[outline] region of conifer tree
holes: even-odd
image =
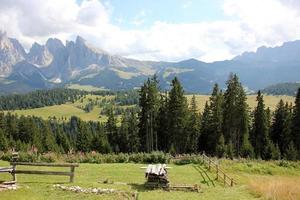
[[[208,152],[210,148],[207,143],[209,134],[210,134],[211,130],[211,115],[212,115],[210,107],[208,103],[209,102],[206,102],[204,108],[204,110],[202,116],[200,127],[200,132],[201,134],[199,138],[198,145],[198,150],[206,152]]]
[[[0,151],[6,151],[8,149],[8,145],[7,138],[5,136],[4,132],[2,128],[0,128]]]
[[[143,149],[141,150],[145,151],[150,152],[158,149],[158,139],[157,134],[158,124],[159,100],[160,100],[158,84],[158,80],[156,75],[154,75],[151,79],[149,78],[144,84],[141,88],[140,94],[139,105],[141,109],[139,113],[139,133],[141,140]]]
[[[254,111],[253,126],[251,138],[252,144],[254,148],[256,158],[269,159],[270,159],[271,155],[271,142],[269,138],[269,129],[268,114],[266,110],[265,111],[265,106],[263,96],[260,91],[258,91],[257,100],[256,98],[257,104],[257,106]]]
[[[105,126],[105,129],[109,142],[111,145],[114,152],[119,152],[120,150],[120,148],[118,144],[119,142],[118,129],[117,124],[117,120],[115,116],[113,108],[110,108],[108,112],[108,119]]]
[[[295,103],[293,111],[293,120],[292,124],[293,140],[295,141],[295,145],[298,152],[298,157],[300,160],[300,88],[299,88],[296,96]]]
[[[208,146],[210,146],[210,150],[211,154],[214,154],[216,151],[217,143],[220,138],[222,134],[223,118],[223,107],[222,109],[223,103],[223,95],[221,90],[219,90],[218,84],[215,84],[212,94],[210,98],[210,108],[211,112],[210,127],[211,130],[208,136]]]
[[[295,147],[294,148],[294,143],[291,141],[288,146],[285,152],[284,157],[285,159],[295,161],[297,158],[297,151]]]
[[[189,111],[189,118],[187,130],[188,136],[187,146],[186,148],[187,152],[192,153],[196,153],[198,150],[198,140],[200,133],[200,116],[198,112],[195,95],[193,95],[191,101]]]
[[[226,149],[225,140],[223,134],[221,134],[218,141],[216,149],[216,155],[220,158],[225,157],[226,155]]]
[[[243,140],[247,138],[243,135],[248,134],[249,129],[248,125],[249,121],[248,110],[248,106],[246,102],[246,95],[242,86],[236,74],[232,75],[231,73],[229,80],[227,82],[227,88],[224,94],[223,113],[223,129],[224,135],[226,142],[231,141],[233,146],[234,156],[241,156],[241,148],[242,144],[246,144],[249,142]]]
[[[55,137],[48,122],[43,122],[42,127],[43,138],[43,142],[44,152],[56,152],[58,151],[58,147],[56,143]]]
[[[138,135],[138,122],[137,117],[135,112],[131,111],[130,112],[128,119],[128,124],[129,142],[129,152],[138,152],[140,147],[140,139]]]
[[[171,133],[170,135],[169,129],[169,125],[168,106],[168,96],[167,91],[165,94],[161,94],[160,103],[160,105],[158,117],[158,132],[157,130],[158,136],[158,149],[166,152],[167,151],[170,149],[170,140],[169,140]]]
[[[187,100],[185,96],[184,95],[184,91],[177,77],[175,77],[172,81],[172,88],[169,94],[168,115],[169,113],[169,131],[171,135],[170,139],[171,141],[171,145],[173,145],[175,149],[176,153],[182,153],[186,152],[186,150],[188,139],[186,132],[187,123],[188,109]]]

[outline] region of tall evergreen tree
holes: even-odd
[[[292,125],[292,110],[290,105],[288,104],[284,104],[283,100],[280,100],[280,101],[277,106],[275,111],[272,126],[271,133],[271,137],[274,144],[278,144],[281,154],[285,153],[289,145],[292,140],[292,135],[291,131]]]
[[[117,118],[115,116],[113,108],[110,108],[108,114],[108,119],[105,126],[106,133],[108,137],[108,139],[112,147],[114,152],[119,152],[120,150],[118,143],[119,143],[118,129],[117,124]]]
[[[4,132],[2,128],[0,128],[0,151],[6,151],[8,148],[8,144],[7,139]]]
[[[140,148],[140,139],[138,135],[138,122],[137,117],[135,112],[131,111],[130,112],[128,118],[128,123],[129,143],[129,147],[128,151],[131,152],[138,152]]]
[[[212,115],[210,107],[208,103],[209,102],[206,102],[204,108],[204,110],[202,116],[200,127],[200,132],[201,134],[198,141],[198,150],[206,152],[209,152],[210,147],[207,142],[208,140],[209,135],[212,129],[211,128],[211,115]]]
[[[227,82],[227,88],[224,94],[223,113],[223,130],[225,139],[227,142],[231,141],[233,145],[234,156],[241,156],[241,148],[242,144],[248,143],[248,141],[242,141],[248,137],[243,136],[248,134],[249,129],[248,124],[249,126],[248,106],[246,102],[246,95],[242,86],[236,74],[232,75],[231,73],[229,80]]]
[[[188,138],[186,150],[191,153],[196,153],[198,150],[198,140],[200,133],[200,116],[197,108],[196,99],[195,95],[193,95],[190,106],[189,111],[189,118],[187,130]]]
[[[141,109],[139,113],[139,133],[141,140],[143,149],[141,150],[145,151],[150,152],[158,149],[158,138],[157,136],[158,122],[159,102],[160,98],[158,84],[158,80],[156,75],[154,75],[151,79],[149,78],[144,84],[141,88],[140,94],[139,105]]]
[[[265,106],[263,96],[260,91],[258,91],[257,100],[256,98],[257,104],[257,106],[254,111],[253,126],[251,138],[252,144],[253,145],[256,157],[257,158],[270,159],[270,148],[271,142],[269,138],[269,129],[268,114],[266,110],[265,111]]]
[[[298,152],[298,157],[300,160],[300,88],[299,88],[296,96],[295,103],[293,111],[293,120],[292,124],[293,140],[295,141],[295,145]]]
[[[185,96],[184,95],[184,90],[176,76],[172,81],[172,88],[169,94],[168,115],[169,113],[169,130],[170,134],[172,134],[170,138],[171,142],[171,146],[173,146],[176,153],[182,153],[186,152],[187,143],[188,141],[188,137],[186,133],[188,110],[187,100]]]
[[[210,126],[211,130],[208,137],[208,144],[211,148],[211,152],[213,155],[216,151],[217,143],[219,140],[222,134],[223,116],[223,107],[222,109],[223,103],[223,95],[221,90],[219,90],[218,84],[215,84],[212,94],[210,98],[210,99],[211,119],[211,121],[210,119],[211,124]]]
[[[169,125],[168,106],[168,102],[169,100],[167,92],[165,94],[161,94],[160,103],[159,113],[158,118],[158,149],[164,151],[168,151],[170,147],[170,143],[169,136],[170,138]]]

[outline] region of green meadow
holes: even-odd
[[[144,188],[144,169],[139,168],[147,165],[143,164],[124,163],[120,164],[81,164],[75,171],[75,183],[68,183],[68,177],[37,175],[17,175],[19,189],[12,191],[2,191],[0,199],[28,200],[53,199],[70,199],[74,200],[85,199],[127,199],[129,198],[119,194],[105,194],[101,195],[91,194],[76,193],[69,191],[63,191],[52,186],[55,184],[59,184],[67,186],[79,186],[83,188],[103,188],[116,189],[130,193],[138,192],[138,199],[146,200],[155,199],[183,199],[190,200],[194,199],[203,200],[217,200],[221,199],[226,200],[276,199],[285,200],[285,199],[296,200],[300,198],[300,163],[280,161],[272,162],[239,160],[241,161],[219,160],[220,164],[224,171],[235,179],[238,184],[232,187],[224,187],[222,182],[215,180],[215,174],[207,172],[215,184],[204,180],[194,164],[180,165],[170,164],[171,169],[168,170],[170,184],[197,184],[201,186],[201,192],[173,191],[166,191],[159,189],[152,190]],[[40,167],[30,167],[30,169],[45,170],[69,170],[67,169]],[[11,180],[11,175],[0,173],[0,180]],[[0,166],[8,166],[9,162],[0,161]],[[29,167],[21,166],[17,169],[29,169]],[[110,184],[104,184],[104,180],[109,180]],[[202,166],[203,170],[207,171],[206,167]]]

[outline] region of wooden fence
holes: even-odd
[[[221,168],[217,163],[210,158],[204,154],[202,154],[202,159],[207,166],[209,171],[215,171],[216,175],[216,180],[222,180],[224,184],[225,187],[227,185],[233,187],[235,183],[236,184],[237,184],[232,177],[228,176]]]
[[[215,161],[210,158],[203,153],[201,156],[188,156],[176,157],[172,160],[183,160],[194,159],[198,159],[200,158],[207,167],[209,171],[213,172],[213,170],[216,174],[216,180],[219,180],[223,182],[225,187],[226,185],[231,187],[237,184],[232,177],[228,176]]]
[[[79,167],[79,165],[78,164],[70,163],[59,164],[55,163],[37,163],[19,162],[11,162],[12,169],[11,173],[13,177],[13,181],[16,181],[16,174],[32,174],[51,175],[55,175],[68,176],[70,177],[69,181],[74,183],[75,167]],[[55,167],[70,167],[70,172],[64,171],[50,171],[32,170],[20,170],[16,169],[18,165],[27,166],[36,166]]]

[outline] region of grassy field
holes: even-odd
[[[70,184],[67,177],[48,176],[36,175],[18,175],[18,181],[20,189],[13,191],[2,191],[0,195],[0,199],[28,200],[53,199],[71,199],[75,200],[84,199],[126,199],[125,197],[115,194],[98,195],[74,193],[53,188],[53,185],[59,183],[67,186],[74,185],[86,188],[91,187],[102,188],[112,188],[130,192],[138,192],[138,199],[146,200],[155,199],[183,199],[190,200],[194,199],[205,200],[244,200],[265,199],[296,200],[300,199],[300,164],[294,163],[294,165],[282,166],[278,163],[259,161],[234,161],[224,160],[220,162],[224,170],[233,177],[239,184],[231,188],[227,187],[225,189],[220,182],[215,181],[215,186],[206,184],[199,173],[195,168],[195,164],[181,165],[170,165],[169,178],[171,184],[200,184],[202,188],[202,192],[198,193],[194,192],[174,191],[168,192],[161,190],[148,190],[143,187],[145,180],[143,170],[139,168],[146,165],[140,164],[81,164],[76,170],[75,182]],[[105,179],[121,183],[125,183],[128,185],[120,184],[102,184]],[[8,174],[0,174],[0,180],[10,180],[11,176]],[[8,162],[0,161],[0,166],[8,166]],[[213,178],[214,174],[208,173]],[[55,170],[51,169],[44,168],[47,170]],[[25,169],[26,167],[19,168]]]
[[[95,106],[93,110],[88,113],[79,107],[84,107],[88,102],[89,99],[95,100],[97,98],[99,99],[104,98],[111,99],[115,97],[111,96],[103,97],[95,95],[87,95],[82,102],[79,100],[74,103],[68,103],[60,105],[50,106],[40,108],[21,110],[10,111],[19,115],[32,115],[39,116],[45,119],[49,118],[54,116],[58,118],[69,118],[72,116],[77,116],[84,120],[88,121],[90,120],[95,121],[99,121],[103,122],[107,120],[107,117],[104,115],[100,115],[101,108]],[[275,109],[280,99],[282,99],[286,102],[294,103],[294,97],[288,96],[264,96],[266,106],[273,110]],[[196,98],[197,104],[200,112],[202,112],[206,101],[210,99],[208,95],[197,95]],[[252,110],[256,105],[256,95],[249,95],[247,98],[247,102]],[[192,95],[187,95],[188,101],[190,102]]]
[[[66,87],[70,89],[75,89],[87,91],[93,91],[106,90],[103,88],[97,87],[90,85],[83,85],[75,84],[71,84]]]

